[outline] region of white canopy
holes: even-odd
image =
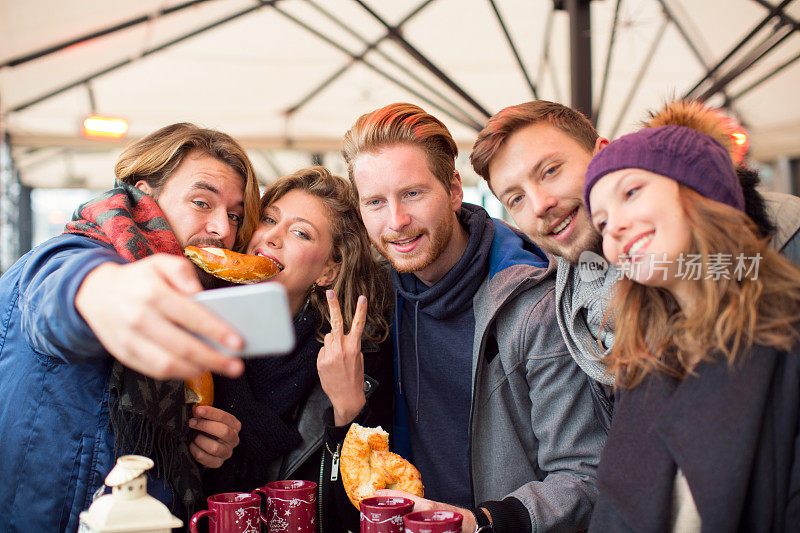
[[[250,150],[262,180],[310,164],[309,152],[319,153],[322,161],[342,171],[336,152],[342,135],[359,115],[394,101],[414,102],[445,121],[462,148],[461,167],[486,114],[528,100],[535,97],[569,103],[570,53],[569,15],[550,0],[143,0],[1,0],[0,5],[0,110],[24,184],[36,187],[84,186],[103,189],[112,183],[113,161],[125,142],[88,141],[79,136],[80,123],[91,112],[127,118],[131,126],[126,140],[135,139],[171,122],[187,121],[229,132]],[[693,97],[710,89],[709,101],[718,105],[725,103],[749,130],[752,156],[761,161],[800,154],[800,106],[796,103],[800,76],[798,26],[800,2],[769,0],[595,0],[591,2],[593,95],[600,134],[611,137],[633,130],[646,113],[671,98],[684,96],[699,82],[705,80]],[[707,80],[707,73],[771,13],[776,13]],[[48,54],[45,49],[74,40],[81,41]],[[516,59],[508,40],[514,44],[526,74]],[[614,43],[609,63],[607,54],[613,29]],[[445,84],[445,76],[465,94]],[[425,60],[444,74],[436,76]]]

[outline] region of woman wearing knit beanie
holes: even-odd
[[[743,192],[716,121],[700,120],[650,127],[612,142],[592,160],[587,172],[584,196],[591,219],[602,235],[604,255],[625,274],[616,287],[612,309],[618,335],[607,364],[617,376],[619,401],[598,474],[599,497],[590,531],[783,532],[800,530],[800,270],[772,249],[745,212]]]

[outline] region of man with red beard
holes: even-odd
[[[605,435],[593,414],[591,395],[585,376],[569,354],[555,322],[553,284],[554,264],[528,239],[499,220],[491,219],[483,208],[463,203],[460,175],[453,168],[458,148],[443,123],[412,104],[392,104],[360,117],[344,137],[343,155],[358,198],[360,213],[373,244],[390,263],[397,301],[393,325],[397,378],[393,447],[420,469],[427,499],[415,497],[416,509],[455,509],[464,515],[463,531],[514,532],[585,529],[596,496],[595,472]],[[411,495],[394,491],[378,491],[382,494]]]

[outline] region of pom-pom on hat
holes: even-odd
[[[694,190],[705,197],[726,204],[743,211],[745,206],[743,193],[728,150],[715,138],[689,127],[672,125],[657,127],[649,127],[638,132],[626,135],[610,143],[593,158],[587,170],[584,189],[584,196],[587,212],[591,213],[589,193],[598,180],[609,173],[630,168],[643,169],[672,179]]]

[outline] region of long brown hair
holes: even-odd
[[[611,315],[616,326],[616,337],[612,352],[606,359],[610,371],[618,375],[617,384],[623,387],[635,387],[649,373],[657,371],[682,379],[689,375],[699,361],[711,361],[719,353],[732,365],[742,358],[754,343],[789,350],[799,338],[795,325],[800,319],[800,269],[769,247],[768,240],[759,237],[755,223],[741,211],[706,198],[681,184],[680,201],[693,232],[689,253],[700,255],[702,266],[696,286],[699,295],[698,303],[690,309],[681,309],[672,295],[664,289],[645,286],[626,278],[621,279],[615,286]],[[726,254],[735,266],[738,257],[756,259],[758,267],[757,277],[752,271],[740,279],[730,271],[730,279],[710,277],[708,267],[712,254]]]
[[[226,164],[239,174],[244,179],[244,216],[236,234],[235,249],[241,251],[246,247],[259,221],[259,188],[254,169],[245,151],[240,144],[227,134],[214,130],[202,128],[190,123],[177,123],[162,128],[128,146],[119,157],[115,166],[115,175],[119,181],[133,185],[143,179],[154,191],[154,197],[158,196],[166,181],[179,166],[188,154],[195,151],[216,159]]]
[[[359,295],[366,295],[368,302],[368,312],[363,336],[375,342],[382,342],[388,335],[388,309],[391,304],[388,275],[375,259],[366,230],[360,220],[355,196],[347,180],[332,174],[323,166],[314,166],[280,178],[266,188],[261,200],[261,213],[268,206],[292,190],[301,190],[321,199],[328,210],[332,240],[332,257],[339,265],[339,272],[331,288],[336,294],[341,308],[345,331],[350,330]],[[309,302],[321,315],[324,323],[330,320],[328,305],[325,296],[325,288],[310,287]]]

